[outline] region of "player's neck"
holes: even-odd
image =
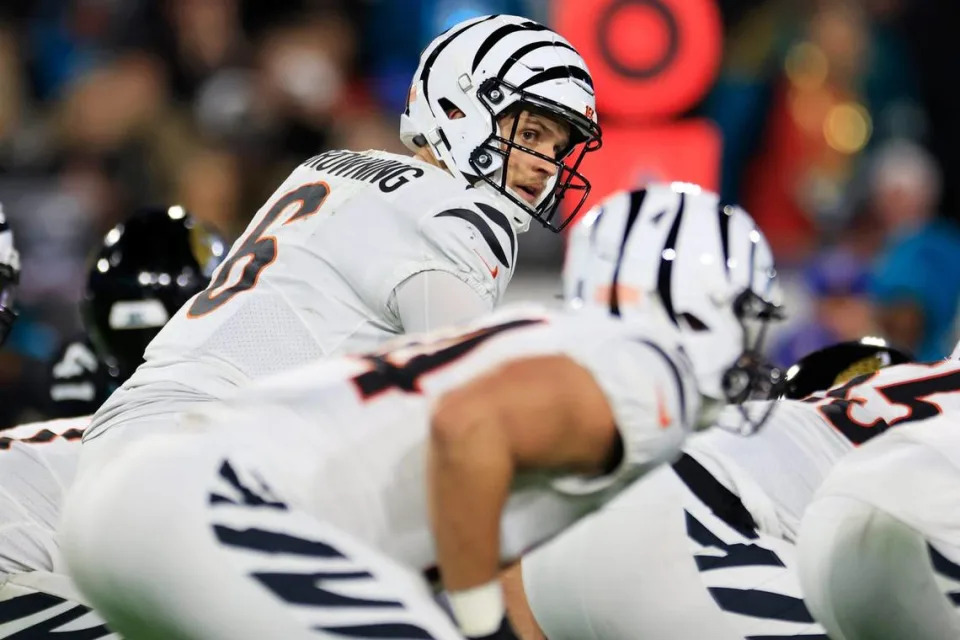
[[[426,146],[420,148],[415,152],[414,157],[433,166],[443,169],[446,169],[445,164],[437,159],[430,148]]]

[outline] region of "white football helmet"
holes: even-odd
[[[0,346],[4,343],[17,316],[15,309],[16,294],[20,272],[20,263],[19,254],[15,247],[13,233],[6,220],[3,210],[2,204],[0,204]]]
[[[472,185],[486,185],[509,200],[513,224],[519,232],[527,229],[531,217],[557,232],[567,225],[584,203],[591,185],[578,170],[585,153],[598,149],[601,143],[592,79],[583,59],[566,39],[544,26],[520,16],[494,15],[463,21],[440,35],[423,51],[401,120],[401,140],[414,152],[427,145],[452,174]],[[514,142],[517,119],[512,131],[501,131],[497,122],[507,111],[526,108],[565,120],[570,125],[571,144],[557,159],[536,153]],[[531,205],[507,187],[505,168],[514,149],[530,153],[557,166],[557,172],[537,201]],[[580,191],[580,201],[564,216],[558,218],[558,207],[568,191]],[[447,115],[454,108],[465,114],[453,119]]]
[[[564,272],[564,298],[573,305],[601,307],[622,318],[655,316],[678,327],[703,395],[716,400],[739,404],[750,398],[768,397],[782,381],[782,373],[767,363],[760,353],[768,321],[780,317],[779,293],[771,250],[750,216],[740,207],[721,204],[717,195],[690,184],[653,184],[642,190],[616,193],[585,215],[571,235]]]

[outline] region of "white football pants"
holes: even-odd
[[[453,640],[463,638],[433,599],[429,587],[421,575],[308,513],[297,504],[299,489],[290,490],[287,471],[260,462],[261,446],[238,451],[236,445],[210,435],[179,433],[147,437],[124,449],[123,455],[94,474],[83,474],[67,498],[62,529],[63,554],[78,589],[126,640],[224,640],[392,638]]]
[[[896,427],[845,457],[832,471],[802,518],[799,541],[799,571],[809,608],[834,640],[942,640],[960,638],[960,616],[954,608],[960,594],[960,419],[941,416],[922,422]]]

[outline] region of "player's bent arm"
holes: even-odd
[[[420,272],[408,278],[399,284],[394,291],[397,313],[405,333],[411,333],[431,331],[441,327],[459,324],[479,317],[492,310],[492,301],[483,297],[471,286],[453,274],[439,270],[429,270]]]
[[[515,472],[527,469],[551,469],[576,472],[553,481],[555,491],[606,500],[649,469],[675,458],[699,411],[699,398],[692,373],[669,340],[654,342],[614,324],[583,335],[585,339],[570,345],[569,356],[539,356],[517,360],[443,395],[434,407],[428,450],[428,498],[439,567],[457,620],[464,627],[465,611],[489,630],[492,616],[503,616],[503,593],[495,579],[499,563],[499,522]]]
[[[428,480],[432,525],[437,545],[438,563],[447,589],[454,592],[495,581],[499,567],[499,522],[515,472],[524,469],[559,469],[596,474],[615,464],[619,438],[610,409],[599,386],[585,368],[566,356],[553,355],[524,358],[507,364],[440,397],[432,414],[428,456]]]
[[[503,615],[502,595],[496,581],[500,560],[499,538],[500,520],[515,472],[524,469],[560,469],[597,474],[615,464],[619,438],[610,409],[601,390],[587,370],[567,356],[537,356],[513,361],[440,397],[432,414],[428,456],[428,488],[432,526],[437,546],[438,564],[446,587],[451,593],[451,604],[466,636],[482,636],[496,629]],[[468,594],[472,602],[462,607],[459,594]]]

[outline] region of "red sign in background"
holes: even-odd
[[[719,13],[714,0],[554,0],[552,25],[581,52],[593,76],[604,146],[584,160],[583,171],[593,185],[588,207],[615,190],[637,187],[653,180],[674,180],[694,182],[711,189],[718,188],[722,140],[716,127],[707,120],[680,120],[676,119],[703,98],[715,79],[721,58],[722,30]]]
[[[614,191],[641,187],[653,181],[677,181],[692,182],[714,191],[718,188],[720,176],[719,171],[722,146],[721,137],[714,123],[704,119],[689,119],[673,122],[640,126],[607,125],[603,130],[604,144],[599,151],[587,155],[582,165],[582,170],[592,184],[591,191],[584,212]]]

